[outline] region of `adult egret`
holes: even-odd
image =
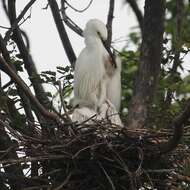
[[[105,101],[107,97],[107,93],[111,92],[113,90],[107,90],[108,84],[110,79],[114,76],[115,70],[117,70],[117,66],[114,60],[110,50],[106,45],[105,41],[107,40],[107,29],[104,23],[97,19],[90,19],[87,23],[83,33],[84,34],[85,42],[86,47],[82,51],[77,59],[75,66],[74,77],[74,93],[73,106],[86,107],[90,108],[97,111]]]
[[[77,59],[75,66],[74,77],[74,97],[72,101],[73,106],[78,106],[74,111],[72,115],[72,120],[75,121],[82,122],[86,120],[90,123],[93,123],[93,121],[88,119],[96,115],[94,119],[98,120],[107,119],[114,125],[111,126],[123,126],[118,113],[120,105],[120,101],[121,81],[120,82],[121,62],[118,56],[114,61],[113,59],[113,55],[108,47],[105,42],[107,39],[107,29],[104,23],[97,19],[93,19],[88,21],[84,30],[85,47],[82,51]]]

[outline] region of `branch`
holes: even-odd
[[[4,128],[4,127],[0,121],[0,151],[6,151],[4,150],[10,149],[10,151],[5,155],[4,156],[4,160],[11,159],[16,159],[17,161],[18,157],[14,147],[15,145],[10,138],[6,132]],[[14,175],[24,176],[20,163],[15,164],[17,165],[10,165],[9,167],[5,167],[4,169],[7,175],[13,174],[14,172]],[[18,180],[11,179],[9,180],[9,184],[11,188],[11,189],[18,190],[22,189],[25,185]],[[1,155],[2,157],[2,154]],[[4,167],[4,164],[3,165]]]
[[[19,87],[20,86],[16,86],[18,93],[19,97],[20,96],[27,118],[32,122],[34,121],[33,113],[32,112],[31,105],[27,97]],[[11,61],[11,60],[8,50],[7,51],[6,46],[3,39],[1,35],[0,36],[0,51],[1,51],[3,56],[6,61],[6,62],[10,63]],[[30,130],[27,129],[27,132],[31,134],[29,135],[35,134],[34,129],[34,128],[30,126],[30,125],[29,123]],[[11,65],[10,65],[15,72],[16,72],[16,70],[13,64]],[[4,72],[7,73],[6,69],[3,69]],[[8,84],[11,83],[13,83],[12,79]],[[10,106],[12,103],[11,101]],[[6,87],[5,85],[4,87]],[[15,112],[14,114],[16,114]]]
[[[13,38],[17,45],[24,62],[25,69],[26,69],[29,76],[29,78],[32,84],[36,95],[38,99],[43,105],[44,106],[48,107],[51,104],[49,100],[45,94],[44,90],[41,83],[39,83],[39,80],[34,76],[37,76],[37,70],[34,63],[32,58],[28,51],[27,47],[26,47],[24,42],[22,36],[21,32],[18,26],[13,30]],[[11,27],[16,21],[16,15],[15,0],[8,0],[9,20],[10,18]],[[31,1],[33,2],[35,0]]]
[[[67,33],[63,24],[61,18],[59,11],[59,8],[57,4],[56,0],[48,0],[52,13],[57,29],[65,51],[68,58],[72,67],[74,68],[74,65],[76,60],[76,56],[73,49],[70,41],[68,37]]]
[[[8,16],[8,11],[6,3],[6,0],[2,0],[2,3],[3,9],[6,15]]]
[[[91,5],[93,1],[94,0],[90,0],[87,6],[84,8],[80,10],[76,8],[69,3],[68,2],[67,0],[63,0],[70,8],[77,12],[82,13],[86,11]]]
[[[172,173],[172,177],[176,179],[178,180],[176,181],[185,182],[186,184],[190,184],[190,178],[187,173],[187,176],[176,173]]]
[[[80,36],[83,37],[83,30],[74,22],[68,17],[66,13],[65,0],[61,0],[61,8],[62,18],[65,24],[72,30]]]
[[[166,143],[160,145],[160,153],[163,154],[171,151],[176,148],[183,135],[183,131],[185,123],[187,123],[190,118],[190,97],[187,101],[186,105],[183,111],[176,117],[172,123],[168,128],[174,128],[174,132],[172,138]]]
[[[10,37],[10,36],[13,31],[18,25],[18,24],[20,21],[24,16],[28,10],[33,4],[36,0],[31,0],[24,8],[20,14],[11,25],[11,28],[7,31],[4,39],[6,43],[9,39]]]
[[[161,61],[161,56],[164,26],[165,1],[166,0],[159,0],[155,1],[149,0],[145,0],[145,13],[143,29],[142,38],[142,43],[141,52],[140,63],[137,74],[135,83],[134,94],[132,98],[131,104],[129,108],[128,123],[128,128],[141,128],[145,126],[148,115],[150,106],[151,107],[153,99],[157,85],[157,82],[159,77]]]
[[[109,46],[111,45],[112,37],[112,26],[114,15],[113,17],[114,11],[115,0],[110,0],[109,5],[109,10],[107,20],[107,26],[106,24],[108,32],[108,37],[107,42]]]
[[[24,82],[14,71],[4,59],[0,56],[0,64],[3,65],[7,72],[7,73],[11,78],[24,92],[28,97],[33,105],[34,106],[38,109],[41,114],[45,117],[55,121],[59,124],[63,124],[62,123],[60,120],[59,116],[52,112],[50,112],[43,107],[43,106],[38,100],[32,93],[29,88]]]
[[[174,58],[173,65],[170,72],[171,78],[171,82],[172,82],[174,78],[178,68],[179,67],[181,62],[180,61],[180,50],[182,46],[182,33],[183,27],[184,9],[184,1],[182,0],[177,0],[176,3],[176,22],[175,27],[176,25],[176,31],[173,38],[174,38]],[[170,89],[168,89],[167,94],[165,99],[166,107],[167,107],[171,104],[172,98],[173,93],[174,91]]]
[[[143,30],[143,15],[140,9],[139,8],[138,4],[137,4],[136,0],[126,0],[126,2],[128,2],[133,10],[133,11],[135,14],[141,30],[142,33]]]

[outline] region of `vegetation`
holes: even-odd
[[[2,190],[65,190],[105,190],[109,189],[113,190],[160,189],[182,189],[186,190],[190,189],[190,152],[189,148],[190,138],[189,130],[190,122],[190,74],[189,69],[185,67],[185,58],[189,58],[190,44],[190,2],[185,0],[145,0],[144,15],[140,9],[136,0],[126,0],[137,18],[139,30],[134,30],[129,34],[129,38],[136,50],[133,51],[126,47],[119,53],[122,59],[122,100],[120,114],[125,128],[119,128],[112,127],[108,120],[98,121],[92,124],[72,122],[70,115],[73,111],[69,104],[69,99],[72,92],[73,72],[76,57],[67,33],[64,27],[69,27],[78,34],[82,36],[82,30],[67,14],[66,10],[73,7],[65,0],[59,2],[55,0],[48,0],[46,9],[51,9],[53,18],[70,65],[64,67],[58,66],[56,72],[46,71],[39,74],[36,69],[36,65],[30,53],[30,42],[27,35],[22,29],[22,25],[29,17],[25,18],[25,15],[36,0],[30,0],[19,15],[16,11],[16,0],[1,0],[1,9],[10,22],[11,27],[6,29],[6,34],[0,34],[0,71],[8,75],[10,80],[5,84],[0,83],[0,186]],[[112,26],[114,10],[114,0],[109,0],[109,6],[107,24],[109,34],[108,43],[111,44],[112,34]],[[57,93],[48,92],[43,88],[43,84],[51,84]],[[28,81],[21,78],[20,73],[26,73],[29,79],[30,85],[27,85]],[[87,7],[93,6],[91,0]]]

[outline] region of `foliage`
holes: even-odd
[[[35,68],[35,64],[27,46],[20,36],[23,31],[18,27],[19,21],[10,18],[14,11],[10,11],[9,20],[13,20],[11,32],[8,41],[0,35],[0,61],[8,63],[14,74],[12,75],[0,64],[1,70],[11,76],[9,81],[5,84],[1,84],[0,89],[0,168],[0,185],[3,190],[46,189],[54,190],[65,189],[79,189],[83,190],[90,189],[113,189],[137,189],[141,188],[150,189],[189,189],[190,177],[189,128],[190,122],[189,118],[183,123],[184,133],[181,143],[177,142],[174,152],[161,152],[161,148],[173,136],[172,123],[183,114],[190,96],[190,70],[184,66],[184,61],[190,50],[190,5],[186,0],[181,13],[176,7],[176,1],[170,0],[166,1],[167,12],[165,22],[164,40],[162,44],[162,57],[159,76],[154,98],[149,108],[146,128],[132,129],[127,128],[127,118],[137,82],[136,77],[140,68],[142,52],[141,47],[141,33],[132,30],[128,37],[135,50],[131,50],[127,45],[119,54],[122,60],[122,91],[120,115],[126,128],[122,129],[113,127],[108,120],[97,121],[92,126],[88,122],[80,123],[72,122],[70,115],[73,111],[69,105],[69,101],[72,95],[73,77],[73,61],[70,66],[57,67],[56,71],[48,70],[38,74]],[[65,11],[73,6],[62,0],[62,4],[67,3],[67,7],[56,8],[56,0],[49,0],[46,8],[52,8],[58,31],[62,31],[63,44],[70,50],[68,44],[64,44],[67,40],[67,34],[62,24],[59,10]],[[75,30],[81,32],[80,28],[64,13],[64,24],[70,23]],[[14,7],[10,5],[16,1],[9,0],[7,10]],[[23,82],[20,75],[27,73],[27,79]],[[76,57],[70,51],[71,61]],[[6,12],[6,1],[2,1]],[[35,0],[29,2],[30,7]],[[25,34],[26,41],[30,42]],[[137,2],[129,0],[125,2]]]

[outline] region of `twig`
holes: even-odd
[[[7,10],[6,0],[2,0],[3,7],[3,11],[4,10],[6,15],[8,16],[8,8]]]
[[[33,104],[38,109],[42,115],[55,121],[62,125],[62,121],[61,123],[60,119],[55,113],[51,112],[50,112],[42,106],[42,105],[36,98],[32,93],[29,88],[24,82],[13,70],[9,65],[9,64],[6,63],[4,59],[0,56],[0,64],[4,66],[4,68],[6,68],[7,73],[12,79],[24,92],[29,98]]]
[[[52,154],[50,155],[37,156],[33,157],[23,157],[16,159],[12,159],[0,160],[0,164],[4,164],[5,165],[2,167],[6,168],[4,167],[9,167],[10,165],[14,165],[20,163],[24,163],[38,161],[53,160],[57,160],[62,159],[66,157],[65,155],[54,155]]]
[[[29,51],[25,45],[24,41],[23,40],[21,32],[18,26],[13,31],[13,38],[17,45],[20,53],[24,61],[24,63],[25,69],[26,69],[35,92],[36,96],[42,105],[49,108],[50,102],[48,98],[45,93],[44,89],[41,83],[39,83],[39,81],[37,77],[33,77],[38,75],[37,72],[37,70],[34,62],[30,54],[29,55]],[[9,17],[11,25],[12,25],[15,23],[16,19],[16,12],[15,1],[11,0],[8,0],[8,3]]]
[[[113,17],[114,11],[115,0],[110,0],[109,5],[109,10],[107,19],[107,23],[106,27],[107,25],[108,35],[107,42],[109,46],[111,45],[112,37],[112,26],[114,15]]]
[[[61,81],[58,81],[59,87],[59,94],[61,102],[61,105],[64,111],[64,115],[65,114],[67,119],[70,124],[72,124],[72,121],[70,117],[66,108],[66,106],[63,98],[61,85]]]
[[[48,0],[52,13],[57,29],[65,51],[68,58],[72,67],[74,68],[74,65],[76,60],[76,56],[73,49],[70,41],[68,37],[67,33],[63,24],[61,20],[61,17],[59,11],[58,5],[56,1],[54,0]]]
[[[83,30],[74,22],[69,18],[71,17],[68,17],[66,13],[65,0],[61,0],[61,11],[63,20],[66,25],[72,30],[80,36],[83,37]]]
[[[106,177],[107,178],[109,183],[110,183],[111,187],[112,190],[116,190],[116,188],[111,178],[106,171],[100,162],[98,162],[98,163],[100,167],[104,173]]]
[[[63,188],[63,186],[65,186],[69,181],[72,175],[72,173],[69,173],[69,174],[63,182],[63,184],[62,182],[59,186],[52,190],[59,190]]]
[[[28,187],[21,190],[37,190],[47,188],[52,186],[50,185],[38,185],[40,186],[36,186]]]
[[[30,7],[33,5],[36,0],[31,0],[24,8],[20,14],[16,19],[14,22],[14,23],[11,24],[11,28],[7,31],[5,37],[4,36],[4,41],[7,42],[9,40],[10,36],[13,31],[18,25],[18,23],[19,23],[21,19],[23,19],[24,16]]]
[[[84,8],[80,10],[76,8],[69,3],[68,2],[67,0],[64,0],[65,4],[66,4],[72,9],[77,12],[82,13],[88,9],[91,5],[93,1],[94,0],[90,0],[87,6]]]
[[[143,15],[140,9],[139,8],[139,7],[136,0],[126,0],[126,2],[128,2],[133,10],[137,18],[137,20],[139,24],[141,30],[141,34],[143,30]]]

